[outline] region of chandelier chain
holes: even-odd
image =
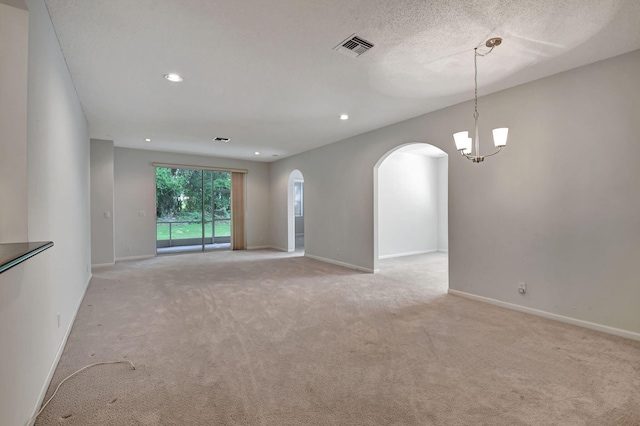
[[[476,120],[479,116],[478,109],[478,94],[477,96],[478,91],[477,74],[478,76],[477,65],[477,59],[478,55],[477,48],[474,48],[474,92],[475,106],[474,117]]]
[[[477,57],[479,56],[483,57],[491,53],[495,46],[494,44],[489,50],[484,53],[479,53],[477,47],[474,48],[474,94],[475,104],[474,117],[476,120],[479,116],[478,109],[478,86],[477,79],[478,75],[477,64]]]

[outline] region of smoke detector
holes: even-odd
[[[369,50],[375,46],[372,43],[359,37],[353,34],[334,47],[334,50],[345,54],[352,57],[357,57],[361,55]]]

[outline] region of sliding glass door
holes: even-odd
[[[156,167],[156,190],[157,254],[200,251],[230,248],[230,207],[231,193],[230,189],[231,173],[225,172],[179,168]]]
[[[204,171],[205,204],[204,204],[206,249],[227,248],[230,243],[231,231],[231,173],[218,171]]]

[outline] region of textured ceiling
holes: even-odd
[[[640,0],[328,0],[304,2],[297,0],[45,0],[88,120],[92,138],[114,140],[116,146],[202,154],[267,161],[288,156],[473,98],[473,47],[496,35],[505,41],[488,56],[479,60],[480,96],[640,48]],[[332,50],[334,46],[353,33],[375,44],[374,48],[356,59]],[[181,84],[165,82],[163,74],[176,71],[185,77]],[[215,136],[232,138],[228,144],[210,141]],[[347,121],[338,120],[341,113],[350,114]]]

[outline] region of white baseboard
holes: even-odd
[[[53,362],[51,366],[44,384],[42,388],[36,404],[32,411],[31,418],[27,426],[33,426],[36,419],[32,417],[39,411],[51,382],[65,347],[77,315],[84,299],[89,285],[92,278],[92,274],[90,274],[81,297],[78,302],[77,306],[62,340],[57,351]]]
[[[100,267],[113,266],[115,265],[115,261],[110,263],[92,264],[91,266],[92,268],[96,267]]]
[[[255,246],[247,247],[247,250],[260,250],[271,249],[275,249],[275,248],[269,245],[263,245],[261,246]]]
[[[154,256],[156,255],[145,255],[141,256],[133,256],[116,258],[115,261],[116,262],[122,261],[139,260],[147,259],[156,257]]]
[[[381,255],[377,258],[379,259],[385,259],[401,257],[413,255],[432,253],[437,252],[437,250],[425,250],[421,251],[416,251],[393,254],[385,255]]]
[[[449,289],[447,293],[454,295],[477,301],[483,302],[513,310],[567,323],[602,332],[634,340],[640,341],[640,333],[633,332],[603,325],[573,318],[551,313],[546,311],[539,310],[494,299],[476,295],[456,290]]]
[[[438,249],[437,252],[446,253],[448,253],[448,249]]]
[[[365,272],[372,273],[376,272],[375,270],[351,264],[330,259],[325,258],[318,256],[312,255],[305,253],[304,256],[316,260],[324,262],[357,270]]]

